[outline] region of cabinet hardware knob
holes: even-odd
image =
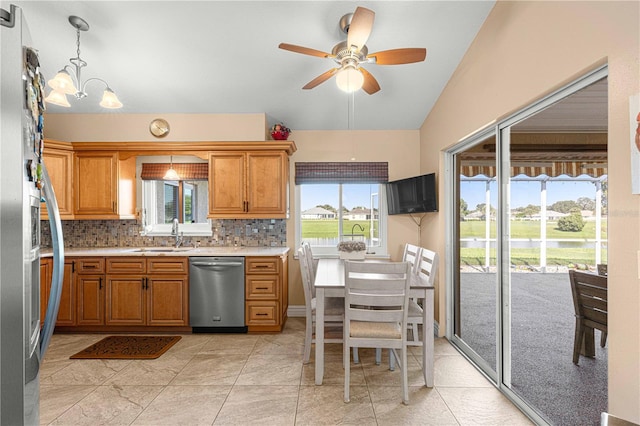
[[[100,277],[99,280],[99,289],[102,289],[102,277]]]
[[[269,314],[265,313],[257,313],[256,316],[266,316]]]
[[[257,290],[268,290],[268,287],[256,287]]]

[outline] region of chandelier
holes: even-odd
[[[69,23],[76,29],[77,35],[77,57],[68,59],[72,65],[65,65],[56,75],[53,79],[46,82],[52,90],[45,99],[46,102],[65,107],[71,107],[65,95],[74,95],[78,100],[88,96],[85,90],[88,83],[94,81],[102,82],[106,87],[99,105],[104,108],[113,109],[121,108],[123,105],[109,86],[107,82],[99,78],[92,78],[82,81],[81,76],[82,68],[88,64],[80,58],[80,31],[89,31],[89,24],[82,18],[75,16],[69,16]]]

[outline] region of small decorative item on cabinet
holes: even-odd
[[[338,244],[338,248],[340,259],[358,260],[362,260],[365,258],[366,248],[366,244],[361,241],[343,241]]]
[[[286,140],[288,137],[291,130],[283,124],[279,123],[274,125],[271,129],[271,135],[274,140]]]

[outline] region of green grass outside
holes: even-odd
[[[557,265],[564,266],[572,264],[595,265],[595,249],[589,248],[547,248],[547,265]],[[302,223],[302,238],[335,238],[338,234],[338,220],[318,220],[304,219]],[[595,238],[595,222],[587,222],[582,232],[565,232],[555,229],[556,222],[547,223],[547,239],[577,239],[582,240]],[[529,239],[539,239],[540,223],[532,221],[511,221],[511,234],[514,239],[524,238]],[[539,248],[513,248],[511,252],[511,263],[515,265],[540,265]],[[485,228],[485,221],[469,221],[460,223],[460,230],[462,238],[484,238]],[[484,266],[484,248],[461,248],[461,264]],[[345,220],[343,226],[343,233],[350,234],[353,226],[357,223],[364,228],[365,232],[355,229],[354,233],[369,236],[370,221],[357,220],[353,221]],[[602,238],[607,239],[606,227],[607,222],[602,220]],[[495,266],[495,248],[490,251],[491,264]],[[495,237],[495,220],[491,224],[491,235]],[[603,259],[607,259],[607,251],[603,249],[602,254]],[[377,222],[373,224],[377,226]]]
[[[585,226],[581,232],[567,232],[556,229],[557,222],[547,222],[546,230],[547,232],[547,239],[591,239],[595,238],[595,222],[586,222]],[[517,238],[534,239],[540,237],[540,222],[534,221],[511,221],[511,232],[512,238],[519,239]],[[485,234],[485,221],[465,221],[460,223],[460,232],[461,238],[484,238]],[[607,221],[603,219],[601,228],[603,240],[607,238]],[[496,232],[496,221],[490,221],[490,235],[495,238]]]

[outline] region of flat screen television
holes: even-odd
[[[435,173],[423,175],[390,182],[386,184],[387,203],[389,215],[417,213],[432,212],[437,212],[437,203]]]

